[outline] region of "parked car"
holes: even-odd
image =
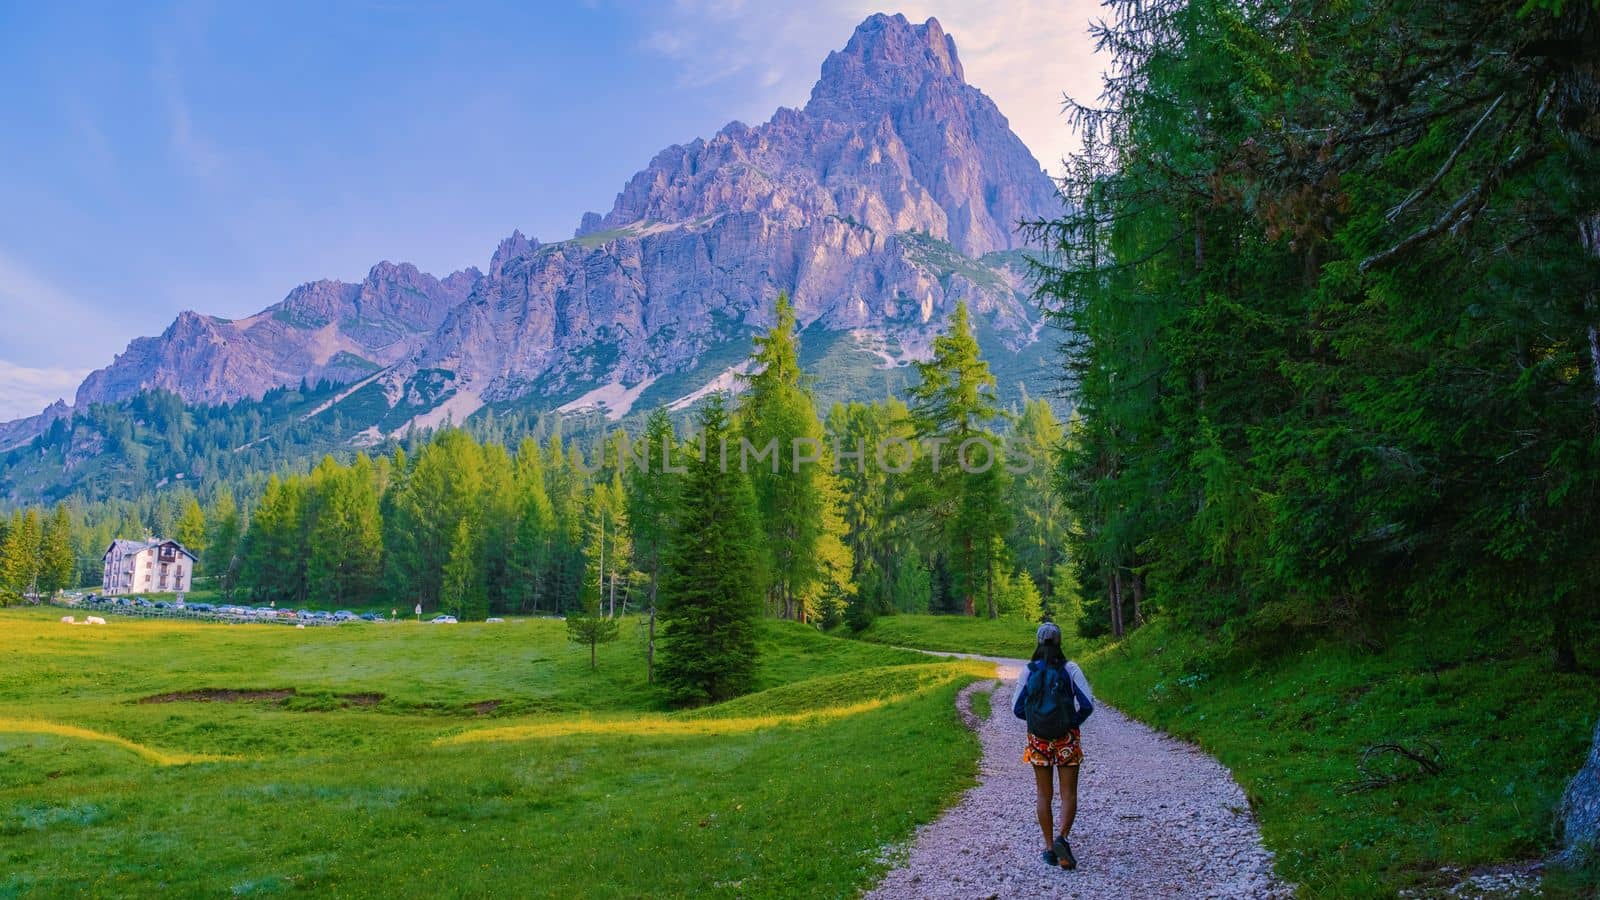
[[[353,621],[358,618],[352,611],[346,610],[338,610],[331,614],[334,621],[343,622]]]
[[[381,617],[374,613],[370,612],[367,612],[360,614],[359,618],[364,621],[371,622],[377,622]]]
[[[193,611],[200,612],[212,612],[214,609],[213,604],[203,603],[193,603],[187,604],[187,608]]]
[[[430,624],[454,624],[458,623],[458,619],[454,616],[450,615],[440,615],[430,620]]]

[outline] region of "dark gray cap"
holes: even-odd
[[[1052,642],[1059,643],[1062,637],[1061,629],[1054,622],[1045,622],[1039,628],[1037,632],[1036,639],[1038,643]]]

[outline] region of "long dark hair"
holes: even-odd
[[[1032,656],[1033,661],[1044,660],[1048,666],[1061,666],[1067,662],[1058,641],[1045,641],[1038,644]]]

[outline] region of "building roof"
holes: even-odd
[[[193,560],[198,560],[197,556],[177,542],[169,539],[154,538],[147,540],[137,540],[117,539],[112,541],[102,556],[103,560],[115,550],[120,550],[123,554],[140,552],[169,544]]]

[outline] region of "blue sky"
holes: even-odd
[[[378,260],[408,261],[437,274],[486,262],[498,240],[516,228],[545,240],[568,238],[584,210],[606,211],[623,182],[666,145],[711,134],[729,120],[764,121],[779,105],[802,106],[827,51],[842,46],[857,23],[873,11],[903,12],[918,22],[934,14],[954,36],[970,81],[990,94],[1043,163],[1052,168],[1071,144],[1058,108],[1062,92],[1093,99],[1100,69],[1084,29],[1098,10],[1091,2],[913,2],[892,6],[836,0],[805,4],[703,0],[650,3],[600,0],[569,4],[336,3],[0,4],[0,317],[0,420],[36,412],[141,335],[159,334],[183,308],[235,318],[261,309],[304,281],[326,277],[357,280]]]

